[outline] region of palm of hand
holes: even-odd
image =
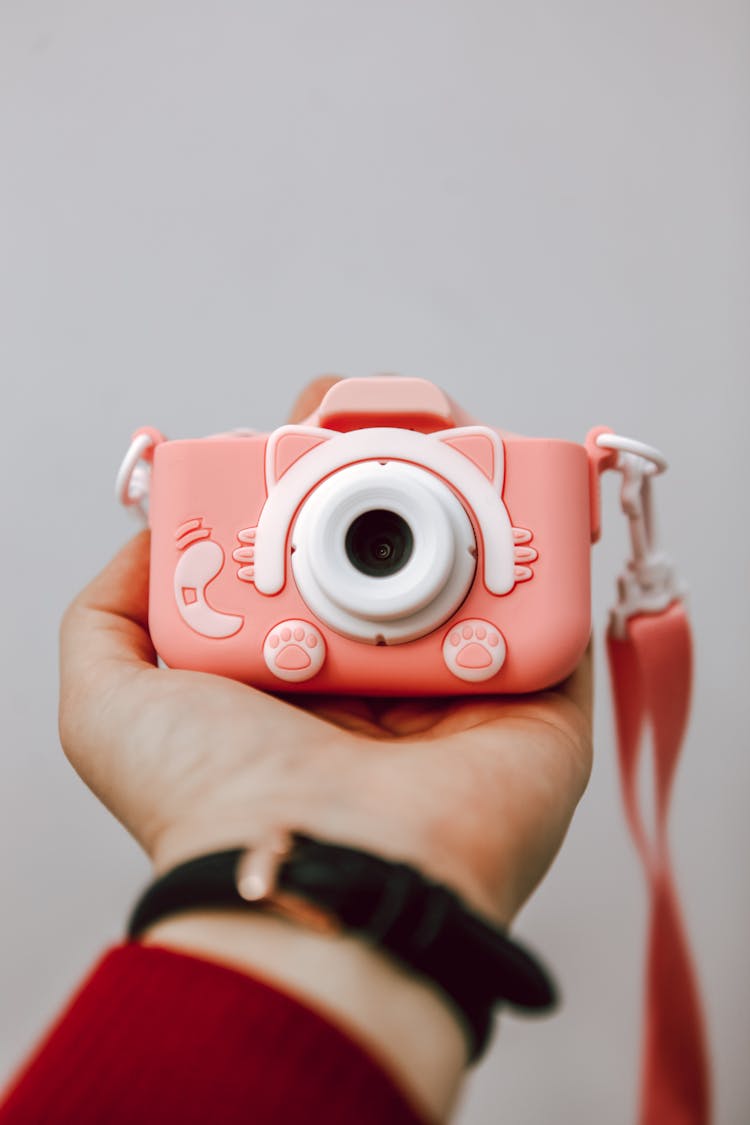
[[[405,700],[302,696],[292,703],[218,676],[157,668],[146,626],[148,534],[137,535],[70,607],[63,626],[61,733],[63,745],[78,773],[147,850],[159,871],[202,851],[254,842],[275,827],[295,828],[410,862],[456,889],[481,912],[507,922],[544,873],[561,842],[590,769],[590,678],[588,657],[562,689],[532,696]]]

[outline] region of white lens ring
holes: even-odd
[[[316,616],[342,634],[371,643],[403,643],[433,630],[449,617],[462,602],[473,581],[476,568],[476,543],[471,522],[455,494],[431,472],[406,462],[362,462],[348,466],[326,479],[310,494],[300,510],[292,532],[292,570],[301,595]],[[412,553],[405,565],[389,576],[366,576],[353,564],[346,551],[346,533],[356,518],[371,510],[390,510],[406,522],[413,535]]]

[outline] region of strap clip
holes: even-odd
[[[600,433],[595,440],[598,447],[615,451],[619,454],[613,467],[622,474],[621,506],[629,522],[632,556],[627,562],[617,581],[618,599],[610,614],[609,633],[622,640],[627,634],[627,622],[637,614],[662,612],[675,601],[684,597],[686,592],[669,558],[659,547],[656,534],[652,492],[652,479],[666,470],[669,464],[659,450],[636,440],[610,433]]]
[[[145,526],[148,524],[148,503],[153,452],[156,446],[165,440],[164,436],[158,431],[150,427],[143,427],[135,432],[127,452],[119,468],[115,485],[115,497],[124,507],[133,509]]]

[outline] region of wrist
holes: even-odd
[[[242,972],[261,977],[294,995],[343,1028],[382,1063],[422,1112],[435,1121],[445,1119],[454,1103],[466,1063],[465,1040],[458,1019],[439,990],[361,940],[345,934],[317,934],[276,916],[231,909],[201,909],[169,917],[150,926],[140,940],[223,963]]]
[[[466,832],[463,817],[449,821],[434,815],[410,794],[393,793],[393,769],[380,758],[363,753],[358,765],[362,772],[352,800],[341,801],[340,779],[347,763],[334,757],[328,770],[315,773],[318,783],[304,775],[283,783],[277,777],[270,787],[254,783],[254,791],[246,794],[234,787],[225,802],[217,796],[164,827],[147,848],[157,877],[193,857],[237,846],[253,847],[288,827],[322,840],[371,852],[393,862],[409,864],[429,879],[447,886],[490,924],[508,927],[520,904],[513,855],[503,864],[473,827]]]
[[[199,910],[261,910],[286,917],[307,931],[347,934],[389,962],[435,987],[462,1028],[471,1063],[480,1058],[492,1034],[493,1011],[501,1001],[517,1008],[546,1011],[555,1003],[555,987],[543,965],[502,929],[489,925],[448,887],[429,878],[409,864],[391,861],[366,850],[317,839],[297,831],[273,833],[257,846],[230,848],[191,858],[153,881],[137,902],[128,921],[128,934],[135,938],[166,916]]]

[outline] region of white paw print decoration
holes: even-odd
[[[443,643],[443,656],[447,667],[458,678],[468,682],[479,682],[489,679],[499,671],[503,664],[506,654],[505,642],[499,630],[490,622],[480,619],[468,619],[458,623],[451,628]]]
[[[288,682],[300,682],[310,679],[320,671],[325,660],[326,650],[324,638],[316,627],[302,620],[291,619],[280,622],[268,634],[263,645],[263,657],[268,668],[277,677]]]

